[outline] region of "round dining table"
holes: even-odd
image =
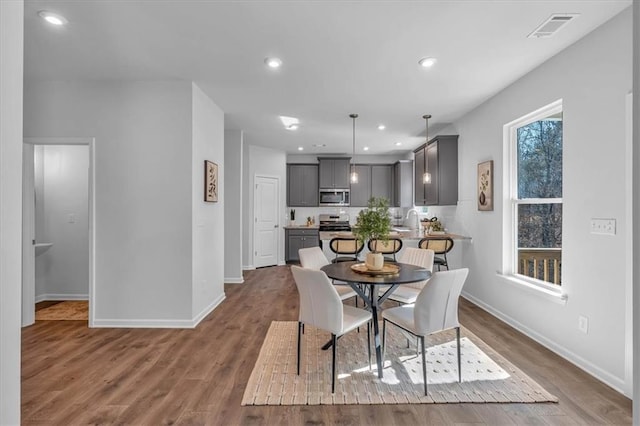
[[[384,262],[388,265],[396,265],[398,269],[397,273],[387,274],[379,274],[370,271],[365,273],[356,271],[352,266],[357,264],[356,269],[360,269],[362,262],[353,261],[328,264],[320,269],[331,279],[343,282],[348,285],[365,301],[366,309],[371,311],[374,331],[374,342],[378,374],[379,379],[383,377],[381,343],[379,334],[378,315],[379,306],[399,285],[428,280],[431,276],[431,271],[420,266],[395,262]],[[380,286],[390,286],[383,293],[379,294]],[[368,292],[363,291],[368,287]],[[337,285],[341,284],[333,282]]]

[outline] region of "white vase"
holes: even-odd
[[[376,271],[382,269],[384,264],[384,258],[382,253],[367,253],[365,261],[365,265],[368,270]]]

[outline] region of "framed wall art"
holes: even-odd
[[[493,161],[491,160],[485,162],[479,163],[477,167],[477,205],[479,211],[493,211]]]
[[[218,202],[218,166],[216,163],[206,160],[204,162],[205,167],[204,202]]]

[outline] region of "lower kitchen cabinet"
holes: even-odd
[[[319,246],[320,243],[319,238],[319,233],[318,229],[285,228],[285,261],[288,263],[299,262],[299,258],[298,249]]]

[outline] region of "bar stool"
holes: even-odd
[[[401,239],[397,238],[390,238],[386,240],[378,239],[370,239],[368,242],[368,247],[369,251],[374,252],[382,253],[385,257],[385,261],[396,261],[396,254],[403,248],[403,243]]]
[[[435,255],[434,260],[434,266],[438,266],[438,272],[443,267],[449,270],[447,257],[447,253],[453,248],[454,242],[450,237],[428,237],[420,240],[417,247],[424,249],[429,249],[433,250]]]
[[[362,252],[364,245],[362,241],[358,239],[350,237],[335,237],[329,241],[329,248],[335,255],[334,259],[332,259],[332,263],[348,261],[359,261],[358,255]]]

